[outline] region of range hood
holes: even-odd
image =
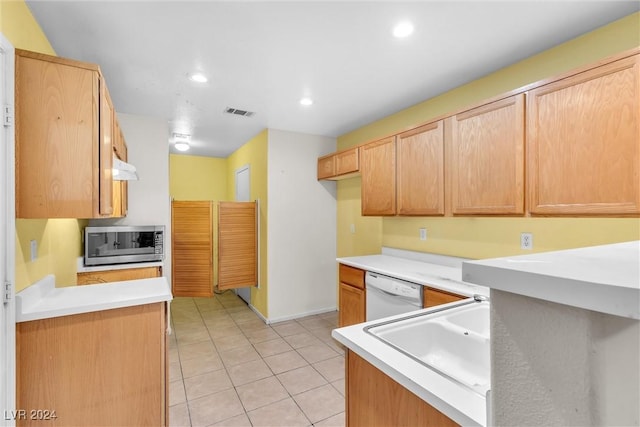
[[[114,155],[113,160],[112,170],[112,174],[113,180],[118,181],[124,181],[137,180],[139,179],[137,174],[136,167],[119,159]]]

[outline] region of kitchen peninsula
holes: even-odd
[[[55,288],[55,276],[49,275],[16,295],[17,389],[17,409],[25,411],[26,417],[17,417],[17,425],[167,425],[167,355],[166,336],[168,324],[168,304],[173,299],[165,277],[90,285]],[[37,410],[47,411],[47,419],[34,419],[28,415]]]
[[[464,280],[491,288],[491,326],[492,413],[494,425],[640,425],[640,255],[640,240],[622,243],[477,261],[464,262],[462,270]]]

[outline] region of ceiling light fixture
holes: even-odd
[[[303,97],[300,101],[300,104],[304,106],[309,106],[313,104],[313,100],[311,98],[307,97]]]
[[[174,146],[176,150],[183,152],[189,150],[190,146],[189,141],[191,136],[187,134],[173,133]]]
[[[399,38],[403,38],[407,37],[413,33],[414,29],[414,27],[412,23],[408,21],[404,21],[399,23],[393,28],[392,34],[393,32],[394,37]]]
[[[190,80],[200,83],[206,83],[208,80],[206,76],[204,74],[200,73],[195,73],[190,75]]]

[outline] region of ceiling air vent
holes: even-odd
[[[226,108],[225,108],[224,112],[229,114],[242,116],[249,117],[253,116],[256,113],[244,110],[228,107]]]

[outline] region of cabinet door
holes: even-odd
[[[362,205],[362,215],[378,216],[391,215],[396,215],[396,160],[395,137],[391,137],[376,142],[370,143],[361,147],[361,157],[362,195],[361,199]]]
[[[528,178],[531,214],[640,214],[640,57],[636,55],[579,74],[534,90],[528,94]]]
[[[113,210],[112,217],[124,217],[127,215],[128,203],[128,181],[113,181],[112,187],[113,189]],[[121,160],[127,162],[127,148],[121,131],[117,122],[115,122],[114,131],[114,145],[113,150],[116,156]]]
[[[16,406],[34,412],[55,411],[57,418],[49,421],[28,416],[18,420],[17,425],[42,426],[166,426],[167,383],[166,328],[166,303],[162,302],[16,323]]]
[[[366,302],[365,297],[365,290],[348,285],[344,283],[339,283],[339,326],[342,327],[364,322],[366,319],[366,310],[365,306]]]
[[[334,155],[330,155],[328,156],[322,157],[318,159],[317,172],[317,178],[318,180],[330,178],[335,175]]]
[[[423,426],[454,427],[459,425],[417,396],[351,350],[348,350],[346,356],[346,404],[346,426],[382,427],[393,426]]]
[[[98,140],[99,132],[98,119],[99,89],[98,72],[86,68],[43,60],[40,56],[16,50],[15,114],[16,120],[16,217],[21,218],[91,218],[96,214],[98,189]]]
[[[397,207],[399,215],[444,215],[444,131],[443,121],[439,121],[399,135],[396,142],[397,156]]]
[[[334,154],[335,162],[335,175],[339,176],[340,175],[357,172],[359,169],[359,150],[357,146],[355,148],[347,150]]]
[[[466,298],[466,297],[459,295],[424,286],[423,289],[423,308],[432,307],[452,302],[459,301]]]
[[[450,157],[451,177],[451,208],[453,214],[524,214],[524,95],[521,94],[479,107],[457,115],[451,118],[451,153]]]
[[[113,213],[113,182],[112,178],[114,131],[114,115],[113,106],[104,79],[100,79],[100,133],[99,156],[99,208],[97,209],[100,216],[111,216]]]
[[[94,272],[83,272],[77,273],[77,285],[85,285],[103,283],[122,281],[135,280],[148,278],[161,277],[162,273],[161,267],[149,267],[114,270],[110,270]]]

